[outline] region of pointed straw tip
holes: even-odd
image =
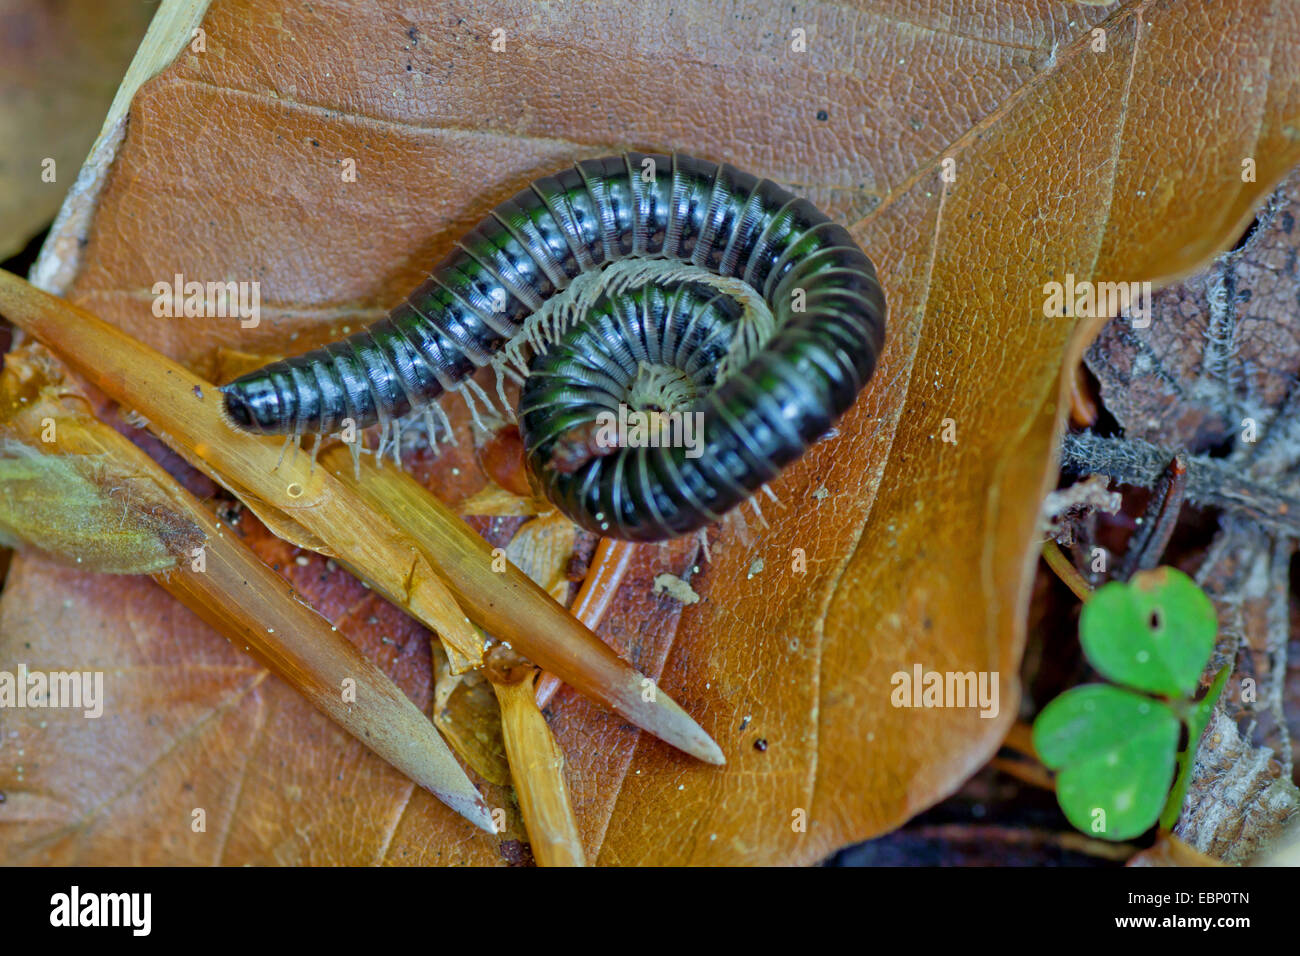
[[[722,750],[712,738],[701,730],[703,737],[699,754],[701,760],[715,766],[725,766],[727,762]]]
[[[692,728],[683,735],[655,733],[675,747],[703,762],[715,766],[726,766],[726,758],[716,742],[696,724],[692,720]]]
[[[490,810],[475,790],[474,797],[442,791],[430,790],[438,799],[462,817],[481,829],[494,835],[498,832]]]
[[[452,810],[477,827],[491,834],[498,832],[490,810],[483,797],[432,722],[402,694],[401,703],[403,722],[400,726],[389,728],[396,730],[401,743],[395,757],[386,757],[394,766]]]
[[[726,758],[719,746],[703,728],[663,690],[659,689],[652,699],[635,708],[635,714],[623,713],[641,728],[674,747],[708,764],[719,766],[726,765]],[[632,671],[633,676],[630,683],[639,688],[645,679],[638,671]],[[639,689],[631,701],[643,701]]]

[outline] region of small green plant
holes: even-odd
[[[1047,705],[1034,723],[1033,742],[1041,761],[1056,772],[1057,800],[1070,823],[1081,831],[1116,842],[1138,836],[1158,821],[1167,830],[1177,820],[1187,789],[1196,749],[1232,668],[1224,667],[1200,702],[1192,699],[1214,647],[1217,623],[1212,602],[1188,576],[1176,569],[1165,567],[1137,574],[1128,582],[1110,582],[1094,592],[1084,606],[1080,623],[1080,642],[1089,661],[1100,674],[1119,685],[1088,684],[1067,691]],[[1188,730],[1187,747],[1178,753],[1180,723]]]

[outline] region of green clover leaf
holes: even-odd
[[[1157,820],[1174,777],[1175,757],[1179,733],[1179,719],[1167,705],[1131,691],[1094,683],[1069,690],[1048,704],[1033,725],[1034,746],[1045,766],[1059,771],[1056,781],[1058,801],[1067,818],[1078,830],[1111,840],[1125,840],[1141,834]]]
[[[1188,576],[1168,567],[1136,574],[1130,582],[1112,582],[1095,591],[1085,604],[1080,622],[1080,641],[1091,664],[1104,676],[1126,688],[1093,683],[1067,691],[1044,708],[1033,725],[1033,744],[1045,766],[1056,771],[1057,800],[1069,821],[1078,829],[1112,841],[1137,837],[1157,822],[1170,829],[1176,821],[1185,797],[1198,745],[1232,669],[1224,667],[1203,699],[1194,705],[1190,700],[1213,650],[1217,626],[1213,604]],[[1188,746],[1178,753],[1180,723],[1188,726]],[[1137,691],[1166,696],[1167,703]]]
[[[1135,575],[1129,583],[1111,582],[1098,589],[1084,606],[1080,622],[1080,640],[1087,657],[1097,671],[1112,681],[1143,691],[1170,696],[1190,697],[1195,691],[1202,672],[1213,649],[1217,623],[1213,605],[1191,578],[1176,569],[1165,567]]]

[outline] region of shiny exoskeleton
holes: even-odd
[[[389,317],[343,340],[247,374],[223,388],[228,416],[244,430],[280,434],[337,431],[349,417],[360,427],[406,415],[459,385],[519,334],[528,318],[578,276],[630,258],[675,260],[748,283],[768,303],[776,328],[760,351],[718,383],[715,374],[741,319],[734,301],[696,282],[628,289],[599,299],[581,322],[532,358],[521,398],[520,422],[530,469],[549,499],[575,522],[600,534],[635,540],[657,540],[687,533],[721,517],[796,459],[850,407],[870,377],[883,344],[886,306],[873,265],[844,228],[778,185],[731,167],[684,156],[631,154],[588,161],[537,182],[493,210]],[[578,456],[576,467],[552,467],[552,455],[600,413],[624,402],[639,369],[648,364],[678,369],[689,382],[692,409],[703,413],[702,454],[691,458],[684,447],[619,447],[615,452]]]

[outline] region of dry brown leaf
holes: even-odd
[[[205,19],[210,53],[184,57],[140,91],[71,293],[78,302],[203,372],[234,339],[240,351],[294,352],[382,316],[467,227],[531,179],[576,159],[630,147],[680,150],[730,162],[793,186],[849,226],[878,265],[891,303],[887,347],[874,381],[838,430],[773,485],[782,502],[746,543],[730,521],[702,564],[692,540],[644,548],[601,633],[700,720],[728,754],[726,769],[696,764],[563,691],[550,707],[589,860],[604,863],[814,862],[844,844],[887,830],[955,788],[995,750],[1013,716],[1039,503],[1053,478],[1062,360],[1085,342],[1068,320],[1043,318],[1041,286],[1066,275],[1107,280],[1158,279],[1185,272],[1233,239],[1263,191],[1299,159],[1297,63],[1282,54],[1300,35],[1300,14],[1283,5],[1136,3],[1112,9],[1012,2],[951,13],[815,2],[790,9],[760,4],[652,3],[440,5],[402,19],[343,1],[289,9],[265,0],[217,0]],[[0,804],[7,861],[109,862],[126,847],[148,862],[495,862],[516,857],[418,793],[241,659],[197,670],[224,646],[137,581],[115,586],[19,560],[4,595],[3,659],[25,641],[85,658],[79,639],[95,621],[95,659],[133,663],[146,647],[175,700],[164,735],[144,722],[160,701],[123,694],[126,710],[94,727],[21,728],[49,757],[17,779],[11,751],[0,752],[0,791],[22,787],[51,811],[20,818]],[[195,279],[260,279],[264,320],[250,331],[229,320],[157,320],[148,290],[179,272]],[[892,708],[890,675],[917,665],[944,670],[996,670],[1003,676],[999,719],[983,720],[971,711]],[[413,465],[447,501],[458,502],[484,487],[466,430],[458,447]],[[412,696],[428,696],[428,657],[388,655]],[[702,601],[686,608],[652,588],[665,572],[687,579]],[[202,798],[221,832],[192,838],[185,809]],[[338,613],[335,579],[302,592]],[[98,752],[109,733],[121,746],[120,760],[67,761]],[[368,651],[383,651],[360,621],[351,622]],[[490,32],[505,30],[506,53],[490,53]],[[792,30],[807,31],[807,53],[791,52]],[[1256,159],[1258,183],[1240,179],[1245,157]],[[940,440],[944,418],[955,419],[957,443]],[[345,159],[357,161],[355,184],[339,176]],[[806,553],[807,573],[792,570],[795,547]]]

